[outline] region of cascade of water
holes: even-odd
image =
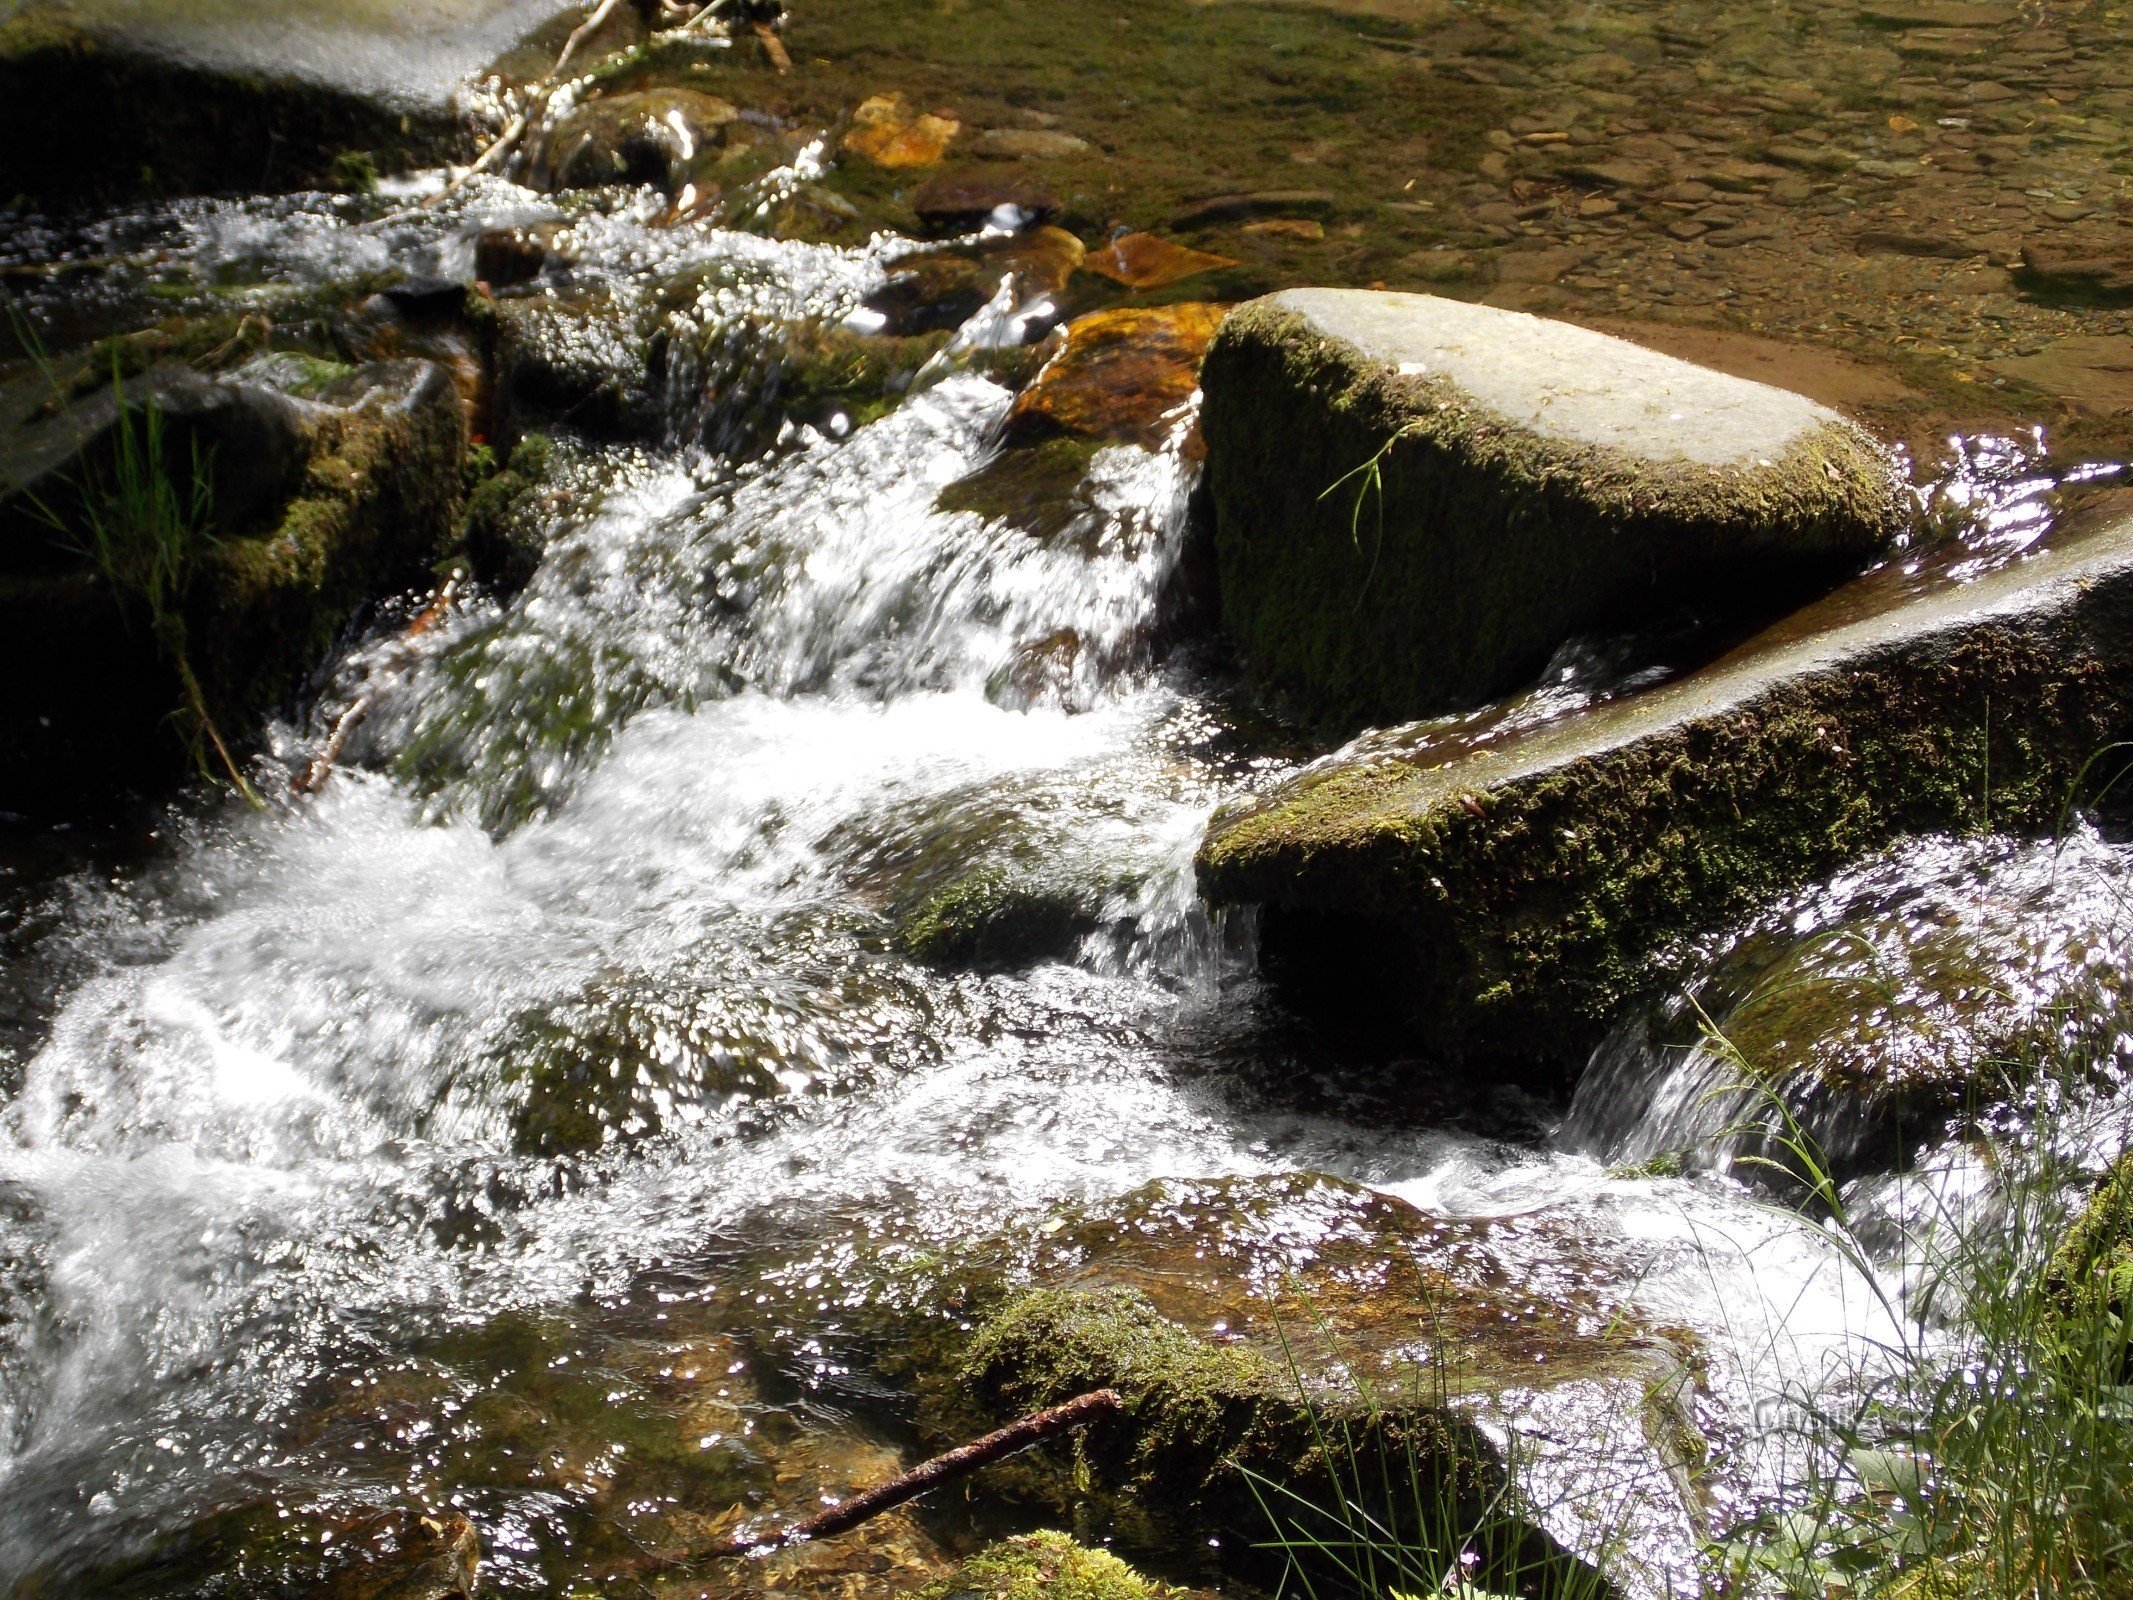
[[[1870,1294],[1818,1241],[1714,1184],[1602,1169],[1711,1139],[1708,1053],[1682,1064],[1627,1034],[1595,1065],[1556,1150],[1293,1105],[1256,1092],[1250,1071],[1272,1032],[1251,974],[1250,919],[1208,920],[1190,863],[1209,811],[1247,777],[1208,730],[1221,716],[1205,682],[1152,658],[1155,615],[1187,536],[1189,407],[1162,448],[1097,450],[1064,525],[1045,535],[939,505],[940,490],[991,462],[1010,395],[960,358],[1020,334],[1036,307],[986,305],[887,415],[860,428],[758,427],[779,338],[847,322],[901,242],[840,251],[661,221],[646,196],[572,211],[486,179],[432,209],[377,213],[321,197],[189,204],[121,225],[163,239],[164,266],[196,289],[232,272],[298,297],[321,276],[391,263],[461,277],[482,225],[564,220],[572,285],[661,330],[665,439],[641,446],[564,442],[540,566],[509,603],[477,598],[419,637],[361,642],[338,664],[324,708],[369,703],[334,781],[302,808],[172,820],[170,846],[137,872],[68,883],[46,913],[66,990],[0,1121],[0,1587],[56,1582],[293,1485],[351,1495],[445,1489],[484,1514],[491,1568],[506,1587],[559,1582],[608,1481],[582,1462],[511,1487],[451,1477],[451,1421],[492,1381],[631,1338],[688,1292],[704,1305],[804,1292],[817,1322],[778,1330],[813,1372],[834,1372],[840,1264],[882,1245],[949,1257],[1009,1218],[1120,1196],[1155,1178],[1315,1171],[1372,1183],[1441,1216],[1498,1225],[1504,1259],[1539,1287],[1593,1275],[1632,1285],[1641,1316],[1697,1330],[1734,1436],[1879,1314]],[[907,958],[910,925],[972,885],[1054,909],[1066,936],[1011,971],[946,970]],[[1513,720],[1553,717],[1644,680],[1606,650],[1569,648]],[[335,1433],[338,1403],[430,1362],[453,1377],[391,1438]],[[1871,898],[1872,874],[1829,890],[1819,928]],[[2099,894],[2118,869],[2100,844],[2077,860]],[[800,1431],[800,1411],[756,1396],[756,1422]],[[276,748],[297,766],[318,730],[288,727]],[[478,1353],[495,1328],[528,1341],[509,1360]]]

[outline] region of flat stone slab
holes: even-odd
[[[1215,818],[1197,860],[1201,890],[1214,904],[1260,903],[1267,965],[1395,1017],[1448,1058],[1576,1072],[1611,1018],[1665,977],[1667,949],[1908,833],[1979,827],[2045,833],[2059,824],[2087,759],[2133,729],[2133,517],[2061,538],[2053,549],[1970,581],[1893,566],[1855,581],[1687,677],[1532,728],[1478,718],[1370,740]]]
[[[1425,295],[1320,289],[1287,291],[1240,307],[1216,337],[1201,378],[1225,622],[1256,672],[1330,718],[1392,721],[1478,703],[1529,680],[1567,636],[1643,620],[1687,602],[1744,612],[1789,591],[1802,599],[1886,545],[1909,516],[1909,499],[1889,452],[1836,412],[1791,392],[1705,369],[1607,335],[1530,315]]]

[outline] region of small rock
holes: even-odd
[[[1291,189],[1228,194],[1197,201],[1173,219],[1172,225],[1182,231],[1269,217],[1315,216],[1322,220],[1333,215],[1338,198],[1330,191],[1318,189]]]
[[[2070,223],[2083,220],[2093,215],[2096,208],[2084,202],[2063,200],[2046,203],[2039,214],[2050,220],[2061,223]]]
[[[1326,237],[1324,225],[1315,219],[1271,218],[1244,225],[1243,232],[1254,235],[1291,238],[1311,241],[1322,240]]]
[[[1994,81],[1984,80],[1969,84],[1965,91],[1966,97],[1976,103],[1987,104],[2003,102],[2019,98],[2019,92],[2003,84]]]
[[[1615,159],[1580,165],[1567,169],[1566,175],[1574,179],[1618,188],[1647,189],[1659,182],[1661,171],[1651,164],[1625,159]]]
[[[961,123],[952,117],[928,113],[913,115],[901,94],[872,96],[855,109],[850,126],[839,148],[884,168],[901,169],[938,165],[960,132]]]
[[[1096,147],[1085,140],[1069,133],[1037,129],[1013,129],[1003,128],[983,131],[969,145],[970,152],[978,157],[1013,160],[1057,160],[1096,153]]]
[[[1592,196],[1581,201],[1577,208],[1577,214],[1584,218],[1598,218],[1613,215],[1619,212],[1621,208],[1618,202],[1605,196]]]
[[[1920,258],[1967,259],[1978,252],[1964,241],[1890,230],[1869,229],[1856,236],[1855,245],[1861,254],[1888,253]]]
[[[1050,220],[1059,210],[1056,198],[1049,191],[1027,182],[966,176],[943,176],[924,183],[911,196],[910,202],[924,230],[932,236],[970,232],[1005,220],[1017,227]]]
[[[554,243],[564,228],[561,222],[546,222],[523,227],[485,229],[475,240],[475,279],[487,284],[492,291],[526,283],[543,274],[554,255]]]
[[[1992,361],[1991,369],[2061,399],[2081,412],[2102,417],[2123,416],[2133,412],[2133,335],[2081,335],[2057,341],[2034,355]]]
[[[2079,253],[2053,245],[2030,242],[2021,248],[2021,277],[2026,287],[2057,293],[2081,294],[2111,299],[2133,299],[2133,244],[2107,253]]]
[[[685,170],[702,150],[715,144],[718,130],[735,121],[739,113],[730,103],[711,95],[683,88],[655,88],[596,98],[576,106],[537,132],[526,167],[528,183],[543,190],[591,188],[620,183],[645,183],[673,192],[682,184]]]
[[[1586,260],[1586,252],[1566,247],[1504,254],[1497,259],[1497,275],[1500,282],[1510,283],[1543,284],[1556,282]]]
[[[1206,272],[1237,265],[1232,258],[1183,246],[1144,232],[1124,234],[1089,255],[1084,263],[1086,269],[1135,289],[1149,289],[1165,287]]]

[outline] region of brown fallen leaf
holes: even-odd
[[[1161,288],[1204,272],[1236,265],[1235,259],[1186,247],[1143,232],[1122,235],[1100,250],[1090,253],[1083,264],[1086,269],[1136,289]]]

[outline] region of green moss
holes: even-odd
[[[521,438],[500,470],[486,446],[478,446],[472,468],[461,539],[478,575],[496,591],[506,595],[517,592],[531,577],[542,555],[544,528],[537,501],[553,458],[553,443],[546,435],[531,432]]]
[[[460,408],[440,375],[434,388],[401,407],[367,406],[331,420],[301,488],[272,529],[261,537],[225,540],[208,553],[187,608],[199,675],[217,719],[228,733],[257,726],[326,655],[357,608],[419,579],[449,546],[459,510],[466,428]]]
[[[373,193],[377,188],[379,173],[375,157],[368,150],[347,150],[333,157],[326,170],[327,186],[341,192],[360,195]]]
[[[1764,611],[1788,596],[1803,598],[1886,543],[1902,527],[1907,505],[1887,456],[1858,430],[1834,423],[1805,435],[1773,464],[1711,469],[1546,438],[1504,423],[1441,377],[1401,377],[1277,303],[1260,303],[1233,312],[1210,347],[1201,375],[1223,620],[1254,672],[1336,724],[1397,721],[1480,703],[1530,680],[1567,636],[1656,616],[1687,601],[1732,611]]]
[[[2074,1311],[2105,1309],[2121,1317],[2133,1303],[2133,1154],[2124,1154],[2114,1163],[2075,1219],[2048,1264],[2047,1281],[2055,1298]]]
[[[1168,1586],[1148,1580],[1109,1552],[1086,1549],[1064,1534],[1042,1531],[995,1543],[963,1563],[953,1574],[920,1591],[919,1600],[1160,1600],[1179,1593]]]
[[[937,966],[986,971],[1007,971],[1070,955],[1083,937],[1101,925],[1090,893],[1033,874],[988,866],[959,877],[927,895],[899,921],[896,946],[912,959]]]

